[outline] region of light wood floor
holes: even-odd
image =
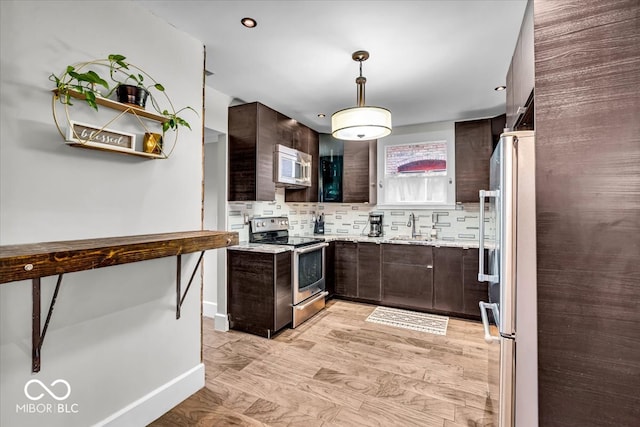
[[[495,402],[488,398],[488,345],[484,342],[481,323],[450,318],[446,337],[365,322],[375,306],[332,299],[322,312],[295,329],[288,329],[271,340],[235,331],[225,332],[214,331],[211,319],[204,319],[204,361],[206,368],[206,387],[151,424],[155,427],[168,426],[226,426],[231,425],[254,426],[427,426],[448,427],[493,426],[492,415],[497,410]]]

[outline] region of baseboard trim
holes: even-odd
[[[217,310],[217,303],[207,302],[209,301],[203,301],[203,316],[206,317],[211,318],[215,318]]]
[[[215,330],[221,331],[225,331],[223,332],[229,331],[229,324],[228,319],[226,314],[216,313],[214,320],[214,324]]]
[[[175,378],[105,419],[99,422],[94,426],[107,426],[111,427],[126,426],[138,426],[147,425],[205,386],[205,365],[201,363],[183,374]]]

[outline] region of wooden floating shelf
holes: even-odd
[[[68,145],[72,147],[83,148],[102,151],[112,152],[150,159],[165,159],[169,158],[165,155],[161,155],[132,150],[126,150],[115,148],[110,148],[102,143],[100,146],[90,144],[92,142],[82,143],[73,143],[67,142],[67,146]]]
[[[148,111],[142,108],[130,104],[126,104],[98,96],[96,96],[96,104],[101,105],[116,110],[142,117],[162,123],[170,121],[169,119],[162,115]],[[86,99],[85,95],[76,91],[68,90],[69,95],[74,98],[82,100]],[[60,96],[59,92],[56,88],[53,92],[56,96]]]
[[[110,266],[215,249],[238,244],[238,233],[234,232],[205,230],[119,237],[26,244],[0,246],[0,283],[31,279]]]

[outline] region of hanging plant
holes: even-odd
[[[164,86],[154,80],[141,70],[126,61],[126,57],[119,54],[110,54],[106,60],[99,60],[67,66],[65,72],[58,76],[52,73],[48,79],[55,83],[59,99],[62,104],[73,105],[71,91],[81,94],[88,105],[97,111],[99,107],[95,98],[103,96],[100,87],[108,91],[104,98],[109,98],[115,93],[122,96],[119,101],[144,109],[147,97],[156,111],[167,119],[162,125],[163,133],[169,130],[177,130],[180,125],[192,130],[190,124],[177,114],[189,109],[198,115],[196,110],[189,106],[181,108],[177,111],[172,112],[167,109],[161,109],[151,90],[152,89],[166,94]],[[91,70],[82,72],[81,70],[92,65],[102,65],[108,67],[110,80],[116,84],[111,89],[109,83],[95,71]],[[152,81],[150,85],[145,85],[145,75]]]

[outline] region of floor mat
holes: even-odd
[[[446,332],[449,318],[445,316],[441,316],[413,311],[384,307],[377,307],[369,316],[365,321],[391,326],[431,333],[438,335],[446,335]]]

